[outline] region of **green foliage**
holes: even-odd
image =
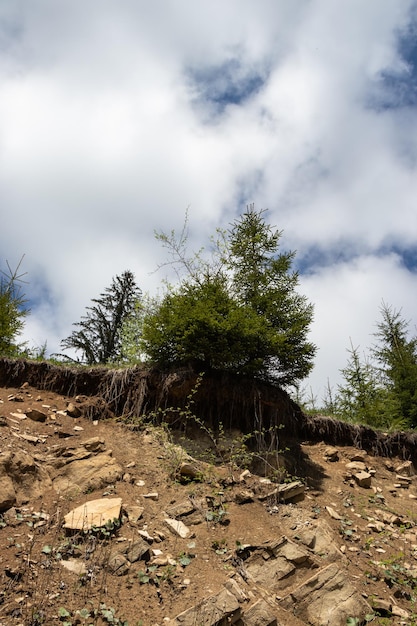
[[[87,314],[82,317],[81,321],[74,324],[79,329],[72,332],[70,336],[60,342],[63,349],[72,349],[83,354],[82,361],[88,365],[101,364],[118,361],[122,358],[122,332],[125,321],[132,313],[137,305],[141,293],[135,282],[133,272],[125,271],[122,275],[114,277],[111,284],[100,297],[92,300],[93,306],[87,307]]]
[[[417,338],[408,338],[408,323],[401,317],[401,313],[383,303],[380,310],[383,319],[377,324],[376,337],[378,341],[370,351],[370,357],[365,355],[362,360],[357,349],[351,344],[348,363],[341,371],[344,381],[339,387],[336,395],[332,402],[333,414],[349,421],[366,424],[373,427],[394,430],[417,427]]]
[[[298,273],[290,271],[294,253],[279,254],[280,232],[272,229],[265,221],[263,211],[256,211],[252,206],[233,224],[229,233],[219,233],[211,261],[202,260],[200,252],[188,258],[186,252],[186,236],[183,229],[178,241],[174,235],[157,235],[173,256],[172,264],[183,266],[187,274],[176,287],[169,286],[159,305],[143,317],[141,348],[153,363],[166,367],[193,363],[203,369],[221,369],[254,376],[284,385],[292,384],[309,374],[316,347],[306,340],[313,313],[312,306],[294,290],[298,283]]]
[[[373,354],[380,365],[385,384],[394,405],[393,418],[405,419],[409,426],[413,428],[417,426],[417,337],[408,338],[408,324],[401,316],[401,311],[395,311],[383,302],[381,309],[382,321],[377,325],[378,330],[376,336],[380,342],[373,350]]]
[[[22,279],[25,274],[19,273],[23,256],[14,271],[6,261],[8,271],[0,271],[0,356],[13,357],[19,356],[25,348],[24,344],[18,344],[18,338],[24,326],[24,319],[29,312],[25,307],[26,301],[24,294],[22,292]]]

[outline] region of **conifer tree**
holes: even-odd
[[[103,364],[120,360],[122,353],[122,331],[125,321],[134,310],[141,293],[135,281],[133,273],[126,271],[119,276],[114,277],[111,284],[98,298],[92,299],[93,305],[87,308],[87,314],[82,317],[80,322],[74,324],[78,329],[73,331],[70,336],[60,342],[63,349],[71,349],[82,353],[82,361],[88,365]]]

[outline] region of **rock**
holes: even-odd
[[[239,504],[243,504],[254,501],[254,493],[250,490],[246,489],[242,489],[235,494],[235,501]]]
[[[207,598],[177,616],[169,622],[169,626],[199,626],[214,626],[218,624],[234,623],[241,616],[241,610],[238,602],[235,596],[226,589],[224,587],[218,594]]]
[[[125,553],[126,557],[131,564],[141,559],[147,561],[150,557],[149,544],[142,539],[137,539],[130,544],[127,549]]]
[[[33,421],[40,422],[45,422],[47,419],[47,414],[35,408],[36,409],[31,408],[33,409],[28,409],[25,413],[27,417]]]
[[[119,576],[126,575],[130,567],[130,562],[121,554],[119,553],[112,556],[109,560],[107,564],[107,569],[113,574]]]
[[[68,454],[66,458],[59,460],[60,469],[55,475],[53,482],[53,487],[58,493],[73,494],[99,489],[120,480],[123,474],[123,469],[111,455],[111,451],[93,456],[93,453],[83,448],[78,448],[75,452],[78,457],[83,456],[87,458],[74,459],[74,454]]]
[[[170,518],[166,518],[164,521],[167,526],[176,534],[181,538],[185,538],[189,535],[190,531],[184,523],[179,520],[177,520]]]
[[[144,498],[157,501],[159,498],[159,494],[156,492],[149,492],[151,493],[143,494],[142,493],[142,497],[144,497]]]
[[[379,611],[377,612],[389,613],[390,615],[392,605],[389,601],[379,598],[373,598],[372,601],[372,607],[373,609]]]
[[[67,415],[73,418],[79,418],[82,414],[80,408],[75,405],[71,402],[67,405],[66,411]]]
[[[372,478],[370,473],[363,471],[357,472],[359,473],[354,474],[354,478],[358,486],[365,488],[370,488],[371,486],[371,480]]]
[[[339,450],[334,447],[330,446],[326,448],[324,452],[324,457],[326,461],[331,462],[337,462],[339,459]]]
[[[140,506],[132,505],[128,505],[124,507],[124,509],[128,517],[129,521],[134,523],[141,519],[142,516],[144,511],[144,507]]]
[[[393,605],[391,609],[392,615],[408,620],[410,616],[410,613],[404,609],[396,605]]]
[[[246,609],[242,617],[242,621],[245,626],[277,626],[277,618],[274,610],[264,599],[260,599],[253,604],[250,608]]]
[[[89,530],[94,526],[99,528],[105,526],[106,523],[120,518],[122,498],[116,498],[110,499],[108,498],[101,498],[103,499],[92,500],[74,509],[64,516],[64,528],[71,530]]]
[[[350,461],[353,462],[361,462],[365,464],[366,460],[366,456],[367,456],[365,452],[357,452],[350,456]]]
[[[78,559],[70,559],[66,560],[62,559],[58,562],[66,569],[80,576],[85,574],[87,570],[84,562]]]
[[[303,498],[305,490],[305,485],[299,481],[294,481],[290,483],[279,484],[277,488],[270,492],[266,494],[259,495],[258,498],[260,500],[265,500],[272,497],[276,496],[278,500],[286,502],[294,499]]]
[[[415,475],[415,469],[412,462],[410,461],[406,461],[402,463],[395,467],[395,472],[400,475],[409,477]]]
[[[195,507],[191,500],[187,499],[173,505],[167,508],[166,512],[169,518],[175,518],[185,516],[190,514],[195,511]]]
[[[240,603],[244,602],[248,600],[248,597],[236,580],[234,578],[230,578],[229,580],[225,582],[224,586],[227,590],[233,594]]]
[[[202,476],[202,472],[200,467],[198,466],[197,462],[186,461],[181,464],[178,469],[178,473],[181,477],[186,478],[190,480],[201,480]]]
[[[367,468],[364,462],[360,461],[351,461],[353,462],[349,462],[345,465],[346,469],[347,469],[351,471],[356,472],[366,471]]]
[[[325,507],[328,513],[331,518],[337,520],[341,520],[342,518],[334,509],[328,506]]]
[[[2,459],[0,456],[0,479],[7,477],[11,479],[16,498],[15,502],[19,505],[26,503],[39,497],[47,490],[51,488],[52,483],[48,474],[38,463],[36,463],[33,457],[23,450],[18,449],[13,452],[6,453]],[[11,495],[10,487],[10,483],[7,479],[4,484],[6,491],[0,491],[0,494],[7,493],[9,499]],[[0,495],[0,500],[2,499],[2,495]]]
[[[364,620],[366,614],[371,613],[371,608],[368,604],[352,585],[344,573],[337,564],[333,563],[321,570],[298,587],[294,589],[285,597],[281,599],[279,603],[284,608],[293,612],[299,618],[310,624],[317,626],[324,624],[330,624],[334,626],[345,626],[347,621],[348,617],[357,617],[359,621]]]

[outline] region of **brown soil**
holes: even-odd
[[[178,469],[185,456],[165,431],[151,427],[135,432],[113,418],[94,421],[81,416],[75,419],[63,413],[73,398],[25,385],[21,387],[0,387],[0,453],[23,449],[40,462],[58,444],[80,442],[96,436],[102,439],[126,473],[124,478],[104,488],[79,494],[60,494],[51,488],[38,498],[18,503],[0,519],[0,586],[0,626],[39,626],[43,624],[98,624],[161,625],[208,596],[217,593],[237,569],[236,549],[239,544],[257,545],[286,536],[296,541],[298,535],[321,519],[331,528],[333,541],[346,557],[347,576],[361,594],[372,604],[374,597],[407,611],[408,617],[393,616],[389,611],[372,621],[376,624],[412,624],[417,582],[417,537],[416,478],[411,478],[408,485],[397,486],[395,468],[403,459],[366,456],[366,465],[374,470],[371,488],[363,488],[347,475],[346,465],[358,451],[355,447],[338,446],[339,460],[331,462],[324,457],[328,443],[297,442],[295,454],[287,459],[286,466],[306,484],[305,499],[285,504],[273,496],[264,500],[258,497],[271,491],[271,485],[264,485],[255,473],[240,480],[243,467],[205,465],[201,481],[178,481]],[[63,517],[76,506],[103,496],[121,497],[124,509],[134,504],[144,507],[142,518],[134,522],[123,516],[120,528],[110,537],[92,537],[91,533],[70,536],[62,529]],[[122,545],[139,537],[139,531],[147,531],[154,540],[149,549],[159,549],[168,561],[149,569],[149,561],[133,562],[127,573],[119,576],[109,571],[107,563]],[[165,524],[165,511],[173,505],[190,499],[201,503],[187,539],[178,538]],[[194,438],[188,437],[180,442],[194,454],[208,459],[212,453],[208,439],[201,434]],[[12,416],[35,407],[48,413],[48,419],[43,423]],[[60,561],[72,556],[85,563],[86,573],[81,575],[65,570]],[[378,529],[367,526],[382,516],[377,510],[399,516],[395,523],[384,522]],[[237,503],[242,489],[251,490],[255,496],[250,502]],[[85,619],[75,612],[87,609],[92,617]],[[113,623],[102,606],[114,609]],[[300,623],[288,616],[281,624]],[[334,519],[326,507],[337,512],[341,519]],[[231,440],[222,447],[226,458]],[[35,437],[33,442],[18,435]],[[154,499],[145,496],[150,493],[157,493]]]

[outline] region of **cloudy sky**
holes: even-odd
[[[319,397],[327,383],[338,384],[350,342],[364,350],[371,344],[382,300],[400,310],[416,331],[417,255],[417,3],[410,0],[210,0],[0,0],[0,265],[16,265],[23,253],[32,313],[26,324],[25,336],[33,346],[47,342],[49,353],[59,350],[59,341],[68,335],[94,297],[98,296],[116,275],[130,268],[142,289],[155,293],[163,276],[153,272],[166,256],[153,236],[154,230],[180,229],[189,206],[190,243],[198,249],[218,227],[226,227],[251,203],[269,209],[268,220],[284,231],[281,247],[297,251],[296,265],[300,272],[300,289],[316,307],[311,337],[318,347],[315,370],[307,383]]]

